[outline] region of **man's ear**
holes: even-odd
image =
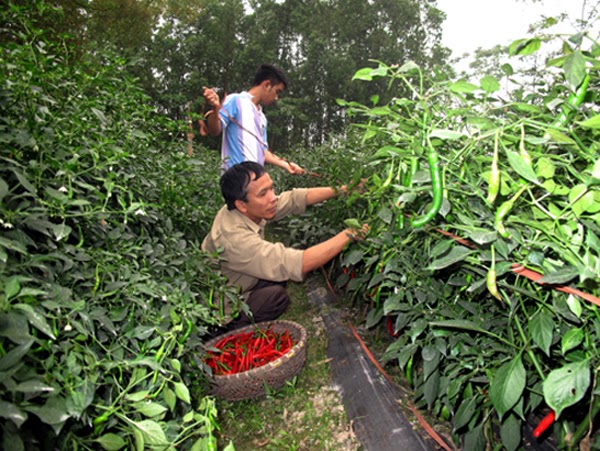
[[[234,206],[235,204],[236,209],[242,213],[246,213],[247,211],[247,207],[245,202],[239,199],[234,201]]]

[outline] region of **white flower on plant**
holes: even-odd
[[[61,186],[58,190],[59,192],[68,193],[68,189],[64,186]]]
[[[5,222],[1,219],[0,220],[0,226],[1,224],[3,228],[8,229],[12,229],[13,227],[13,225],[11,223]]]
[[[162,295],[161,299],[163,302],[167,302],[167,297],[166,295]]]
[[[146,216],[146,214],[144,210],[143,209],[139,209],[135,211],[135,215],[142,216]]]
[[[66,324],[64,327],[64,331],[68,332],[72,330],[72,326],[70,324]]]

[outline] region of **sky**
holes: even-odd
[[[486,49],[493,47],[498,44],[507,45],[515,40],[530,36],[527,32],[529,25],[540,20],[543,17],[555,16],[563,12],[567,13],[572,18],[581,18],[581,11],[584,0],[546,0],[536,3],[528,1],[504,0],[437,0],[438,8],[448,14],[443,26],[443,33],[442,44],[452,50],[452,57],[460,57],[466,52],[471,53],[479,47]],[[574,28],[565,23],[560,30],[566,32],[575,32]]]

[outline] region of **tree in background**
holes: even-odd
[[[69,31],[82,51],[98,51],[111,47],[130,59],[129,69],[140,81],[158,109],[174,119],[186,119],[188,104],[196,115],[203,112],[200,92],[203,85],[220,87],[224,93],[247,89],[257,65],[266,62],[277,64],[288,73],[291,83],[289,91],[276,108],[269,109],[271,145],[278,150],[296,146],[311,147],[326,141],[330,135],[343,132],[346,121],[336,102],[336,98],[353,98],[366,102],[364,87],[351,83],[351,74],[372,59],[401,64],[411,59],[426,69],[444,63],[450,52],[440,46],[443,13],[437,9],[435,0],[378,0],[367,2],[356,0],[308,1],[238,0],[55,0],[65,14],[60,21],[52,24],[57,33]]]

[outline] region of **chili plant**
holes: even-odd
[[[200,188],[204,179],[216,177],[219,162],[214,158],[214,173],[177,155],[186,152],[177,141],[161,141],[179,126],[157,117],[148,106],[148,100],[125,70],[125,61],[106,52],[100,59],[75,59],[66,43],[49,41],[36,24],[36,17],[56,13],[50,6],[38,1],[24,8],[10,2],[1,12],[3,48],[0,60],[0,162],[0,336],[0,422],[4,449],[207,449],[215,443],[216,413],[214,400],[201,391],[204,373],[193,357],[207,328],[223,321],[223,303],[230,300],[235,308],[240,299],[201,251],[199,241],[204,232],[201,220],[197,231],[176,227],[187,219],[211,216],[213,192]],[[207,196],[194,213],[184,209],[190,199],[178,198],[158,183],[160,179],[185,184],[179,192]],[[176,171],[184,168],[191,176],[178,180]]]
[[[371,306],[365,322],[370,328],[389,316],[397,337],[384,356],[404,370],[420,405],[453,422],[454,439],[468,449],[480,449],[499,440],[509,450],[522,446],[522,429],[553,410],[555,439],[561,447],[572,448],[591,430],[598,407],[596,392],[600,322],[597,301],[600,278],[600,167],[597,142],[598,116],[594,115],[597,81],[597,46],[584,51],[582,39],[574,38],[563,43],[564,54],[548,62],[562,72],[548,75],[554,82],[523,98],[521,92],[500,94],[500,81],[486,75],[477,83],[466,80],[445,80],[427,76],[413,63],[389,66],[382,62],[357,72],[354,78],[362,82],[385,77],[392,92],[408,88],[411,94],[379,106],[376,93],[370,106],[340,100],[363,133],[362,150],[373,173],[368,179],[362,205],[354,210],[357,220],[371,224],[369,238],[343,255],[342,264],[348,270],[339,279],[355,297]],[[540,47],[541,40],[534,38],[513,43],[511,53],[524,56]]]

